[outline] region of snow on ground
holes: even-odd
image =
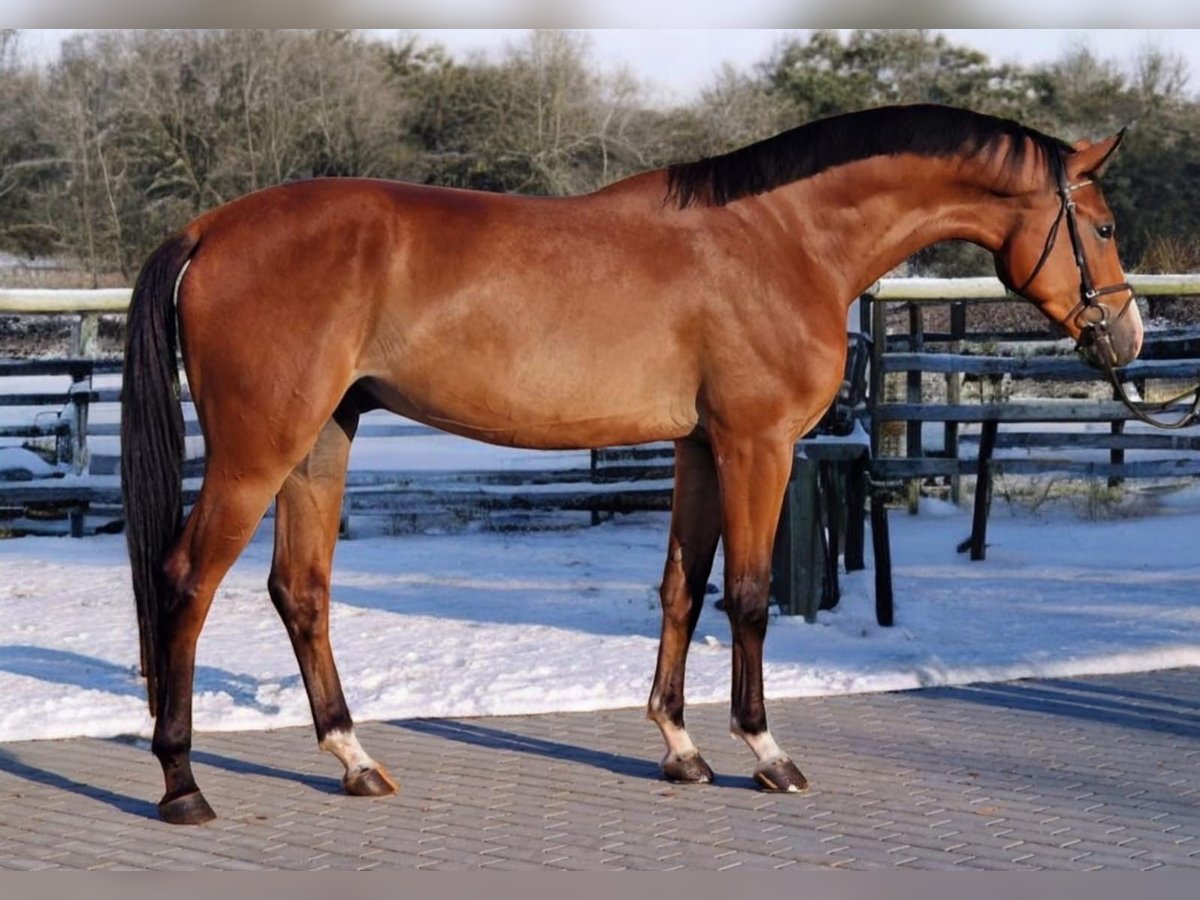
[[[56,469],[47,463],[38,455],[29,450],[18,447],[6,447],[0,446],[0,481],[11,480],[26,480],[51,477],[57,473]]]
[[[814,624],[773,616],[765,648],[768,698],[901,689],[984,680],[1122,672],[1200,664],[1200,488],[1161,499],[1150,515],[1102,521],[1081,520],[1071,509],[1015,513],[998,501],[990,525],[988,560],[973,563],[953,549],[971,527],[968,512],[932,502],[920,516],[892,513],[897,627],[887,630],[874,625],[871,569],[844,577],[842,603]],[[357,538],[339,543],[334,572],[333,641],[352,711],[359,720],[548,712],[642,705],[653,675],[659,623],[657,589],[666,537],[666,517],[648,514],[579,530]],[[137,666],[136,628],[121,535],[82,539],[26,538],[0,543],[0,740],[150,733]],[[219,592],[199,647],[195,717],[200,730],[259,729],[309,723],[307,703],[291,649],[264,590],[271,554],[269,530],[262,528]],[[690,702],[725,701],[729,690],[729,630],[724,615],[707,606],[691,650],[687,690]]]

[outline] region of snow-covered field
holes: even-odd
[[[930,502],[919,516],[892,513],[897,627],[883,630],[874,624],[871,570],[844,577],[842,603],[814,624],[773,616],[766,647],[767,697],[887,690],[1021,677],[1113,673],[1200,663],[1200,488],[1161,496],[1135,517],[1089,522],[1067,507],[1015,513],[998,500],[989,530],[989,559],[974,564],[954,551],[971,526],[968,512]],[[359,720],[542,712],[642,705],[654,670],[658,630],[657,589],[666,537],[666,516],[646,515],[579,530],[357,538],[339,543],[334,572],[333,641],[352,711]],[[136,670],[138,649],[121,535],[82,539],[26,538],[0,542],[0,740],[149,733],[150,724]],[[196,725],[201,730],[258,729],[309,722],[307,703],[287,638],[264,590],[271,555],[270,530],[262,528],[219,592],[198,650]],[[708,606],[690,653],[687,691],[690,702],[725,701],[729,685],[729,629],[723,614]]]

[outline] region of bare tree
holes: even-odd
[[[645,168],[726,151],[819,116],[882,103],[921,100],[956,103],[1011,117],[1069,138],[1137,122],[1106,176],[1131,258],[1137,258],[1158,233],[1185,241],[1200,231],[1195,135],[1200,105],[1189,93],[1187,61],[1150,47],[1124,72],[1079,46],[1048,66],[1028,68],[992,64],[984,55],[923,31],[815,32],[805,42],[787,41],[748,72],[723,67],[693,104],[665,109],[648,104],[641,84],[628,72],[604,72],[595,64],[587,35],[561,31],[535,31],[495,59],[458,60],[408,34],[388,44],[351,31],[256,30],[199,31],[82,32],[65,43],[61,59],[43,72],[22,63],[16,33],[0,31],[0,247],[38,253],[55,245],[76,255],[95,282],[110,272],[132,273],[153,245],[195,214],[257,188],[300,178],[349,175],[393,177],[482,189],[558,194],[583,192]],[[968,271],[977,261],[956,262],[939,250],[936,271]]]
[[[0,30],[0,247],[23,255],[34,255],[49,252],[53,246],[57,231],[40,222],[37,210],[40,193],[59,168],[62,162],[54,146],[46,137],[42,112],[45,102],[41,83],[36,72],[23,65],[20,56],[20,35],[15,29]]]

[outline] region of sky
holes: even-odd
[[[595,58],[605,66],[628,65],[636,75],[652,81],[671,98],[686,100],[700,90],[724,61],[744,70],[768,57],[774,45],[789,36],[805,36],[805,30],[759,29],[595,29],[590,31]],[[1147,45],[1178,52],[1190,60],[1200,60],[1200,29],[942,29],[953,42],[986,51],[994,60],[1029,64],[1054,60],[1071,47],[1084,43],[1100,57],[1125,66]],[[519,41],[523,33],[520,29],[429,29],[422,32],[428,39],[442,43],[453,53],[465,55],[475,50],[498,51],[508,42]]]
[[[589,29],[595,61],[605,68],[614,69],[625,64],[640,79],[648,81],[664,100],[686,101],[694,97],[724,61],[744,70],[769,56],[776,43],[789,36],[804,36],[804,30],[762,29],[695,29]],[[942,29],[953,42],[983,50],[995,60],[1028,64],[1053,60],[1072,47],[1084,43],[1100,57],[1126,67],[1146,45],[1180,53],[1188,60],[1200,60],[1200,29]],[[526,31],[519,29],[418,29],[426,41],[442,43],[455,57],[464,58],[473,52],[499,53],[507,43],[519,42]],[[29,30],[24,39],[27,51],[38,60],[52,59],[66,31]],[[1199,87],[1200,75],[1194,75],[1192,89]],[[385,37],[397,32],[375,31]]]

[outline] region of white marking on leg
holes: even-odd
[[[352,729],[348,731],[338,730],[329,732],[320,743],[320,749],[329,752],[339,759],[345,767],[347,778],[360,772],[378,768],[377,764],[363,749]]]
[[[781,759],[789,759],[788,754],[780,748],[768,730],[753,735],[742,732],[735,721],[731,721],[731,736],[741,738],[755,754],[760,766]]]
[[[698,750],[693,743],[685,728],[676,725],[668,720],[657,722],[667,747],[667,751],[662,760],[664,765],[672,761],[687,758],[698,754]]]

